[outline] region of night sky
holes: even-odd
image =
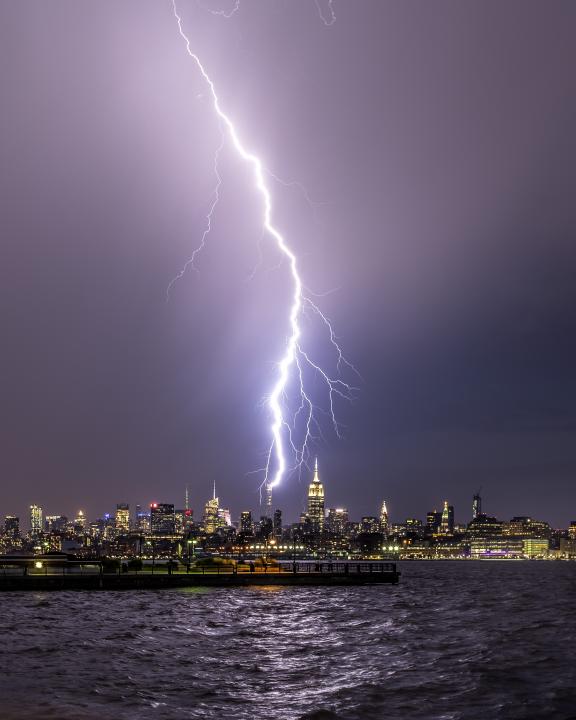
[[[516,0],[335,0],[336,23],[325,26],[313,0],[245,0],[231,19],[211,14],[193,0],[179,0],[185,27],[248,147],[279,177],[306,185],[312,206],[297,187],[272,183],[277,223],[299,255],[304,280],[335,327],[344,349],[363,377],[355,404],[338,406],[345,439],[335,439],[328,424],[317,448],[329,506],[347,506],[352,517],[375,513],[385,497],[393,522],[421,516],[447,498],[455,505],[457,522],[470,520],[472,494],[482,486],[485,511],[503,518],[525,513],[563,527],[576,517],[576,83],[575,2]],[[268,414],[260,401],[272,384],[287,332],[288,270],[261,231],[259,207],[249,173],[228,146],[222,157],[222,194],[207,248],[165,301],[166,287],[201,239],[214,185],[213,155],[220,138],[206,87],[180,39],[169,0],[35,0],[7,0],[0,5],[0,294],[0,514],[26,514],[29,503],[41,504],[47,514],[73,514],[81,507],[94,518],[122,503],[183,502],[187,482],[197,517],[215,482],[223,506],[258,511],[258,477],[246,473],[261,466],[268,442]],[[287,479],[275,492],[275,503],[293,521],[303,507],[308,477]],[[233,1],[202,2],[213,9],[232,7]]]

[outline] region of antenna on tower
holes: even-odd
[[[189,490],[188,485],[186,485],[185,490],[185,510],[188,511],[189,509]]]

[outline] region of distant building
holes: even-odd
[[[380,533],[380,522],[378,518],[371,516],[364,516],[361,520],[359,529],[360,533],[375,534]]]
[[[452,534],[454,530],[454,507],[448,504],[448,501],[444,501],[444,505],[441,517],[440,532],[444,534]]]
[[[276,540],[280,540],[282,536],[282,512],[279,508],[274,511],[273,522],[273,534]]]
[[[345,534],[349,519],[348,511],[344,508],[329,508],[326,520],[326,529],[331,533],[335,535],[342,536]]]
[[[125,503],[120,503],[116,505],[115,523],[116,529],[120,534],[124,534],[129,532],[130,528],[130,518],[129,505]]]
[[[253,528],[252,515],[250,511],[242,511],[240,518],[240,524],[239,528],[240,532],[247,534],[253,534]]]
[[[151,503],[150,508],[150,530],[152,534],[161,535],[173,535],[175,532],[175,508],[174,504]]]
[[[204,512],[203,520],[204,530],[207,534],[214,534],[220,525],[219,514],[218,516],[219,503],[219,499],[216,495],[216,488],[214,482],[213,493],[213,497],[206,502]]]
[[[309,486],[308,493],[308,509],[307,516],[313,532],[317,533],[323,530],[325,516],[324,493],[324,489],[319,477],[318,462],[316,457],[314,474],[313,479]]]
[[[50,515],[45,517],[45,532],[53,534],[62,534],[66,532],[68,524],[68,519],[66,516],[58,515]]]
[[[535,520],[528,516],[517,516],[512,518],[505,529],[505,534],[515,537],[526,538],[550,538],[552,533],[552,529],[548,523],[541,521]]]
[[[86,516],[82,510],[79,510],[77,515],[74,521],[74,528],[76,531],[83,532],[85,531],[87,524]]]
[[[478,516],[482,514],[482,500],[480,494],[476,493],[473,497],[472,512],[472,520],[476,519]]]
[[[542,538],[528,538],[523,540],[523,547],[524,555],[530,558],[540,557],[544,557],[548,555],[549,547],[549,540]]]
[[[149,532],[150,528],[150,512],[143,511],[140,505],[136,505],[135,522],[134,529],[142,534]]]
[[[30,505],[30,528],[31,536],[35,537],[42,532],[43,522],[43,512],[41,507],[36,505]]]
[[[20,536],[20,522],[19,517],[15,516],[6,516],[4,522],[4,532],[7,538],[13,541],[18,540]]]
[[[576,540],[576,521],[571,521],[568,530],[568,535],[571,540]]]
[[[427,512],[426,528],[429,535],[434,535],[439,533],[442,519],[442,512],[435,510]]]
[[[387,537],[390,533],[390,528],[389,519],[386,502],[384,499],[381,506],[380,515],[380,531]]]

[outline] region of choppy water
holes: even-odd
[[[399,586],[368,586],[352,588],[277,588],[144,591],[138,592],[0,593],[0,719],[41,718],[48,720],[129,720],[207,718],[268,719],[411,719],[566,720],[576,717],[576,563],[532,563],[404,563]]]

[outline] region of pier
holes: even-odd
[[[110,572],[102,561],[76,560],[46,557],[42,558],[0,558],[0,591],[51,590],[123,590],[191,587],[303,586],[329,586],[383,584],[397,584],[399,575],[395,562],[355,561],[284,562],[271,564],[237,563],[197,567],[148,566],[141,570],[128,570],[126,564]]]

